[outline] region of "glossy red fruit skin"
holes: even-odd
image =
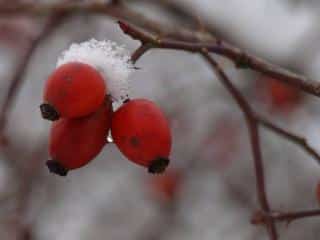
[[[66,170],[70,170],[82,167],[92,160],[102,149],[107,142],[107,136],[109,132],[111,124],[112,107],[110,102],[103,105],[97,112],[85,117],[73,119],[61,119],[53,123],[50,134],[49,151],[51,158]]]
[[[154,161],[161,159],[163,160],[168,159],[171,149],[172,140],[171,139],[171,133],[167,119],[157,105],[151,101],[144,99],[134,99],[136,100],[131,100],[125,103],[113,114],[111,128],[111,132],[114,142],[122,153],[131,161],[137,164],[149,168],[149,172],[158,173],[162,172],[165,169],[152,171],[150,168]]]
[[[103,78],[98,71],[89,65],[78,62],[70,62],[60,66],[51,74],[46,82],[44,90],[44,102],[52,106],[58,114],[59,117],[72,118],[85,116],[97,110],[102,104],[106,94],[107,89]]]

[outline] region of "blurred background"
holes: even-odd
[[[120,31],[115,19],[101,15],[80,13],[61,18],[53,28],[47,16],[0,15],[0,103],[5,106],[10,84],[21,75],[22,79],[12,103],[6,111],[6,121],[0,124],[3,135],[0,156],[0,240],[98,240],[103,239],[118,240],[175,240],[182,239],[239,240],[268,239],[265,228],[249,224],[251,216],[259,207],[256,195],[253,165],[247,130],[242,113],[233,100],[200,57],[194,54],[169,50],[151,50],[135,64],[140,68],[132,76],[132,96],[152,99],[159,104],[169,118],[173,134],[173,147],[170,166],[164,175],[152,176],[144,169],[126,160],[112,143],[106,146],[96,159],[85,167],[71,172],[65,179],[49,173],[45,165],[48,156],[47,147],[50,124],[41,118],[39,110],[44,82],[55,67],[58,55],[73,42],[81,42],[91,38],[113,40],[133,51],[139,46],[139,42],[131,39]],[[315,0],[227,0],[223,3],[219,0],[129,0],[124,2],[129,8],[163,24],[177,28],[182,26],[197,30],[206,25],[220,37],[258,56],[291,70],[320,80],[320,2]],[[218,58],[228,75],[247,98],[254,108],[276,123],[306,138],[315,149],[320,151],[319,99],[252,71],[235,69],[229,60]],[[295,145],[266,130],[261,128],[261,142],[266,173],[266,186],[272,210],[287,211],[317,208],[316,188],[320,175],[320,164]],[[289,225],[281,222],[278,226],[281,239],[306,239],[315,240],[320,238],[320,218],[298,220]],[[0,4],[8,6],[24,2],[38,4],[60,2],[33,0],[1,0]],[[32,51],[27,63],[22,60]],[[95,0],[87,0],[78,2],[90,3]],[[21,72],[26,63],[26,71]]]

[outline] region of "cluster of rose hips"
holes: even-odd
[[[151,101],[144,99],[125,99],[120,107],[114,113],[112,101],[106,81],[97,69],[87,64],[75,61],[66,63],[60,66],[49,76],[44,89],[44,102],[40,107],[42,117],[55,122],[51,126],[49,149],[51,160],[47,161],[47,165],[50,171],[61,176],[66,176],[69,170],[80,168],[94,159],[108,142],[107,138],[110,131],[113,141],[119,149],[130,161],[147,168],[150,173],[162,173],[169,163],[169,156],[171,149],[171,134],[168,122],[161,110]]]

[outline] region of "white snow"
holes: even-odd
[[[57,67],[63,64],[76,61],[88,64],[97,69],[105,79],[107,86],[108,92],[112,97],[114,101],[121,101],[129,97],[130,84],[129,83],[129,76],[134,68],[130,60],[130,55],[123,46],[120,46],[116,43],[108,40],[106,41],[99,41],[95,39],[93,39],[80,43],[72,43],[68,50],[63,51],[57,62]]]

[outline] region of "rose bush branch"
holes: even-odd
[[[238,90],[235,88],[222,69],[218,64],[209,54],[206,48],[200,48],[197,52],[202,54],[219,78],[228,91],[229,91],[246,117],[249,132],[253,155],[254,161],[256,179],[257,193],[260,204],[263,211],[269,213],[270,211],[270,207],[267,198],[265,187],[264,167],[263,166],[261,151],[258,128],[258,123],[256,119],[253,111],[248,103]],[[143,32],[137,31],[132,31],[131,26],[123,22],[119,21],[119,25],[124,33],[128,34],[134,39],[140,40],[141,46],[136,50],[132,56],[132,60],[135,62],[148,50],[153,47],[167,48],[165,46],[161,46],[163,43],[161,39],[156,37],[149,36]],[[267,228],[270,235],[270,239],[275,240],[277,239],[277,232],[276,227],[272,219],[266,223]],[[180,49],[179,46],[175,49],[185,50],[183,47]],[[135,54],[138,52],[140,54]]]
[[[142,55],[147,51],[153,48],[168,48],[172,49],[189,51],[190,49],[185,47],[185,43],[182,43],[182,45],[178,45],[176,41],[174,48],[170,39],[162,39],[149,33],[144,32],[138,28],[126,23],[119,21],[119,25],[123,31],[125,33],[131,36],[132,38],[141,42],[141,46],[135,52],[132,57],[134,62]],[[320,163],[320,156],[315,149],[311,147],[303,137],[294,134],[287,130],[280,127],[269,121],[265,118],[256,112],[254,112],[250,115],[255,118],[257,122],[269,130],[274,132],[292,142],[297,145],[301,148],[307,153],[311,155],[316,161]],[[204,45],[202,48],[198,46],[197,51],[196,50],[191,47],[190,48],[193,49],[191,52],[195,52],[202,53],[206,48]],[[187,43],[189,47],[193,44]]]
[[[213,53],[227,58],[233,62],[238,68],[248,68],[280,80],[297,87],[304,91],[316,96],[320,96],[320,84],[303,76],[288,71],[265,61],[221,40],[200,32],[194,32],[187,29],[176,29],[161,25],[155,22],[149,20],[125,7],[120,1],[112,1],[108,4],[102,3],[90,3],[86,4],[72,3],[43,4],[37,3],[31,3],[12,6],[0,6],[0,16],[8,16],[24,14],[42,16],[48,14],[88,13],[93,14],[100,14],[115,18],[129,21],[130,23],[137,24],[140,28],[134,26],[123,22],[119,22],[120,26],[124,32],[142,43],[141,47],[136,50],[132,57],[133,62],[137,61],[144,53],[153,48],[162,48],[180,50],[201,54],[216,73],[224,85],[232,95],[243,112],[247,121],[254,162],[256,177],[258,199],[263,213],[267,217],[264,223],[268,229],[271,240],[278,239],[274,220],[285,219],[289,217],[297,219],[297,218],[317,215],[317,211],[308,214],[294,213],[287,213],[281,217],[274,215],[270,208],[266,195],[264,173],[261,150],[259,132],[259,124],[277,133],[302,147],[315,158],[319,161],[319,156],[314,149],[310,147],[304,139],[298,136],[276,126],[272,123],[259,116],[251,107],[244,97],[233,85],[219,65],[208,53]],[[13,80],[13,90],[8,91],[9,107],[22,78],[19,78],[19,72],[24,72],[33,51],[42,37],[40,39],[34,41],[35,46],[31,46],[17,72],[18,77]],[[6,115],[6,106],[2,112]]]
[[[277,234],[274,220],[284,219],[288,216],[294,216],[298,218],[297,216],[302,216],[306,217],[310,216],[314,216],[320,213],[316,210],[311,213],[307,212],[307,214],[295,213],[284,215],[273,218],[273,213],[269,206],[266,193],[265,186],[264,173],[258,127],[261,125],[298,145],[318,161],[320,160],[318,153],[309,145],[307,143],[305,139],[277,126],[264,118],[253,110],[250,105],[238,90],[233,85],[225,73],[219,65],[209,54],[208,50],[204,47],[192,52],[197,52],[203,55],[224,85],[230,92],[245,115],[247,121],[254,160],[257,184],[257,192],[262,211],[269,218],[265,218],[263,222],[268,228],[271,239],[277,239]],[[141,46],[136,50],[132,56],[132,60],[135,62],[145,53],[152,48],[165,48],[169,45],[170,49],[172,46],[160,38],[133,27],[126,23],[120,21],[119,24],[124,33],[141,42]],[[177,44],[175,49],[190,51],[183,46],[178,46]]]
[[[265,224],[268,220],[269,219],[273,219],[274,221],[291,223],[292,221],[309,217],[319,217],[320,215],[320,209],[313,209],[309,210],[305,210],[292,212],[276,212],[266,213],[259,211],[254,214],[251,219],[251,223],[257,225],[261,224]]]
[[[201,48],[205,47],[211,52],[218,54],[227,58],[234,62],[239,67],[251,69],[282,81],[299,88],[304,91],[316,96],[320,97],[320,82],[306,78],[307,77],[291,72],[248,53],[226,42],[196,31],[192,31],[183,28],[173,29],[167,26],[162,26],[158,23],[148,20],[141,15],[134,12],[129,9],[122,4],[114,4],[111,1],[109,4],[96,2],[90,3],[60,3],[52,4],[28,3],[11,6],[4,5],[0,6],[0,15],[5,16],[18,14],[41,15],[48,14],[53,12],[86,13],[101,14],[130,22],[138,25],[143,28],[166,36],[174,37],[175,40],[168,40],[163,39],[164,43],[160,46],[176,49],[178,45],[185,50],[196,52]]]
[[[257,114],[256,113],[256,118],[262,126],[271,131],[275,133],[293,143],[300,147],[302,149],[319,163],[320,163],[320,154],[309,144],[305,138],[300,136],[280,127],[269,121]]]
[[[253,111],[251,107],[239,91],[235,88],[230,80],[218,63],[210,56],[206,50],[203,50],[203,56],[214,71],[222,83],[225,87],[230,93],[233,97],[244,114],[246,119],[247,125],[249,132],[251,146],[254,163],[256,182],[257,193],[260,206],[264,212],[269,213],[270,211],[270,207],[268,202],[267,195],[265,187],[265,176],[263,163],[262,158],[261,147],[259,133],[258,122]],[[266,224],[270,237],[270,239],[274,240],[278,239],[276,227],[274,222],[272,218],[266,220]]]
[[[131,54],[131,59],[132,63],[136,63],[136,61],[150,49],[151,49],[151,46],[148,44],[142,44],[139,48],[138,47],[132,55]]]

